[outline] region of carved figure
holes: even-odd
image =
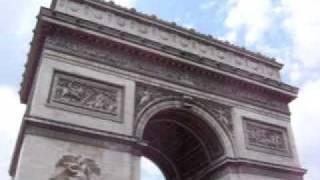
[[[56,84],[54,88],[53,96],[53,100],[57,103],[61,103],[65,105],[69,105],[83,108],[91,110],[98,110],[104,113],[116,115],[119,113],[118,95],[116,91],[112,90],[109,90],[107,86],[104,89],[96,87],[93,85],[88,84],[82,80],[78,80],[72,77],[65,77],[67,76],[62,77],[58,75]]]
[[[140,100],[139,105],[143,105],[144,104],[150,100],[151,100],[152,96],[152,93],[150,91],[146,90],[144,91],[142,91],[142,96]]]
[[[273,144],[277,147],[283,148],[282,147],[284,143],[282,140],[281,136],[279,135],[273,135],[269,138],[272,140],[270,141],[274,143]]]
[[[281,133],[278,133],[273,131],[260,128],[256,127],[250,127],[248,134],[249,135],[249,139],[251,143],[263,145],[272,148],[284,148],[284,141],[282,136]]]
[[[81,156],[65,155],[60,159],[56,165],[56,167],[58,171],[59,172],[50,179],[51,180],[91,180],[91,176],[95,174],[96,175],[100,175],[100,169],[94,161],[90,159],[86,158],[82,158]]]
[[[216,111],[216,116],[217,120],[227,127],[228,128],[232,129],[233,127],[232,123],[228,118],[226,112],[222,109],[218,109],[214,111]]]
[[[106,100],[105,96],[103,94],[99,94],[95,96],[94,97],[94,98],[87,103],[88,106],[92,108],[99,109],[104,109],[104,105]]]
[[[67,81],[61,81],[64,83],[59,83],[59,86],[56,92],[56,95],[60,98],[65,98],[69,99],[73,101],[81,101],[82,97],[83,97],[84,91],[82,87],[76,83],[75,82]]]
[[[98,109],[102,109],[108,111],[106,112],[115,113],[117,109],[117,107],[116,102],[109,97],[101,93],[98,93],[100,94],[94,96],[94,98],[87,102],[86,105],[91,108]]]

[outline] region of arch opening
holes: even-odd
[[[147,144],[143,151],[144,156],[153,161],[161,170],[167,180],[182,180],[192,178],[199,172],[209,166],[211,162],[215,161],[224,154],[223,146],[214,130],[203,120],[196,115],[186,110],[178,109],[168,109],[157,113],[151,117],[145,126],[144,129],[142,138]]]

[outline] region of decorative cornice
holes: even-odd
[[[72,34],[65,31],[56,31],[50,36],[48,36],[45,46],[45,48],[61,52],[104,64],[136,73],[148,76],[189,87],[205,92],[216,94],[224,97],[267,108],[284,113],[288,113],[287,104],[291,98],[257,86],[212,72],[204,71],[196,67],[186,64],[178,62],[175,62],[167,58],[155,56],[149,53],[145,53],[130,47],[112,43],[113,42],[105,42],[92,39],[93,41],[84,36]]]
[[[159,43],[164,46],[176,49],[185,53],[205,59],[222,63],[227,64],[235,68],[250,72],[254,74],[258,74],[268,78],[280,81],[279,69],[283,66],[269,59],[263,58],[259,55],[250,53],[240,48],[236,48],[227,43],[221,43],[221,41],[203,38],[196,33],[191,33],[181,28],[177,28],[162,21],[149,19],[136,13],[119,8],[115,5],[108,6],[108,3],[98,3],[101,1],[71,0],[59,0],[53,8],[54,11],[61,12],[85,20],[123,32],[133,35],[143,39]]]
[[[46,9],[42,9],[31,49],[31,51],[28,62],[26,66],[26,70],[21,90],[21,98],[22,102],[26,103],[28,98],[29,91],[31,87],[31,83],[36,69],[44,39],[51,30],[61,30],[66,29],[60,27],[64,23],[81,27],[99,32],[132,42],[142,45],[164,52],[178,56],[184,59],[190,60],[184,63],[192,62],[195,64],[186,66],[174,60],[166,59],[158,55],[151,53],[134,50],[136,54],[139,54],[148,57],[152,56],[154,59],[161,60],[165,63],[173,65],[177,65],[181,68],[188,71],[196,71],[205,74],[211,74],[210,71],[218,70],[230,73],[230,75],[236,76],[256,82],[261,83],[261,87],[254,85],[255,88],[262,89],[271,88],[269,89],[275,93],[279,90],[286,98],[290,99],[294,99],[298,89],[284,83],[270,79],[238,69],[232,67],[225,64],[212,61],[182,53],[175,49],[164,47],[159,44],[139,38],[138,37],[104,27],[101,27],[100,25],[60,13]],[[106,41],[100,38],[89,35],[82,34],[73,30],[68,30],[68,32],[75,35],[78,34],[79,38],[86,39],[87,42],[94,42],[97,44],[106,44]],[[112,46],[126,46],[117,43]],[[125,48],[129,51],[133,51],[133,48]],[[206,68],[204,69],[195,66],[198,65]]]
[[[149,15],[138,11],[134,8],[128,8],[121,6],[117,4],[112,1],[98,0],[71,0],[83,4],[87,4],[97,8],[110,10],[110,8],[121,12],[131,16],[137,19],[142,19],[154,25],[163,26],[170,29],[174,29],[178,33],[184,33],[193,37],[199,40],[205,40],[209,41],[215,45],[225,48],[230,51],[234,51],[240,54],[249,56],[254,59],[258,60],[265,61],[272,64],[276,67],[281,68],[283,65],[277,62],[275,58],[272,58],[257,52],[252,51],[244,47],[240,47],[228,41],[223,41],[216,38],[209,34],[206,34],[199,32],[192,28],[188,28],[181,26],[175,22],[169,22],[159,18],[155,14]],[[54,0],[51,6],[51,9],[55,9],[59,0]]]

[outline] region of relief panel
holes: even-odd
[[[172,91],[162,88],[144,84],[138,82],[136,90],[135,108],[136,116],[151,102],[158,100],[162,100],[175,99],[188,104],[190,102],[206,110],[221,124],[223,128],[225,128],[230,135],[233,133],[233,124],[231,114],[231,107],[224,105],[208,100],[198,98],[189,96],[184,94]]]
[[[101,174],[100,169],[94,160],[88,158],[84,158],[80,156],[69,155],[65,155],[57,162],[56,167],[56,172],[50,180],[93,180],[94,175],[95,176],[99,176]]]
[[[83,114],[93,116],[104,119],[113,120],[113,121],[122,122],[123,96],[123,88],[115,85],[103,82],[100,82],[72,75],[59,72],[55,72],[53,79],[52,86],[48,103],[51,106],[65,110],[72,111]]]
[[[246,140],[246,145],[248,149],[253,150],[259,151],[272,154],[277,155],[291,156],[291,152],[290,150],[288,134],[287,130],[283,127],[276,126],[265,123],[258,122],[250,119],[244,118],[244,124]]]

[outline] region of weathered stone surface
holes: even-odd
[[[247,144],[247,148],[255,150],[259,150],[264,152],[277,154],[290,156],[291,152],[290,147],[289,149],[288,135],[286,129],[274,125],[270,125],[246,119],[244,122],[246,137]]]
[[[272,60],[245,50],[166,23],[114,5],[96,0],[54,0],[50,9],[42,9],[26,67],[26,74],[22,85],[21,100],[28,106],[12,162],[10,173],[14,180],[103,180],[140,180],[140,156],[147,156],[159,166],[167,180],[239,180],[244,179],[265,180],[302,180],[305,172],[300,166],[291,128],[288,103],[296,97],[297,89],[280,81],[279,72],[281,65]]]
[[[120,134],[130,136],[134,130],[132,124],[134,120],[134,109],[135,87],[135,82],[122,77],[118,77],[108,72],[101,72],[79,65],[70,64],[62,61],[54,56],[44,54],[42,66],[38,68],[41,76],[38,76],[37,81],[34,86],[34,92],[28,113],[26,115],[42,119],[46,119],[62,123],[74,125],[112,133]],[[83,104],[76,104],[76,102],[66,103],[65,100],[57,99],[53,99],[56,94],[52,91],[56,90],[55,84],[59,78],[57,80],[56,72],[59,72],[58,77],[62,77],[75,80],[75,82],[81,82],[82,86],[87,88],[91,87],[95,90],[93,93],[101,92],[106,93],[112,89],[117,95],[117,109],[116,114],[107,113],[107,111],[97,110],[87,105],[83,107]],[[83,94],[91,99],[90,92]],[[84,102],[87,99],[83,99]]]
[[[280,80],[279,70],[281,66],[269,59],[265,61],[259,59],[263,59],[255,54],[249,53],[251,55],[246,55],[239,53],[240,51],[225,43],[224,46],[229,46],[229,51],[222,47],[217,47],[217,40],[209,39],[197,36],[189,32],[182,32],[164,24],[160,25],[150,21],[148,18],[144,17],[138,20],[135,17],[121,14],[111,9],[106,8],[102,10],[103,5],[97,9],[94,5],[82,4],[81,1],[69,0],[65,1],[58,1],[58,3],[55,7],[55,10],[90,21],[119,30],[143,37],[144,38],[194,54],[202,57],[229,64],[235,67],[254,73],[259,74],[272,79]],[[87,9],[89,5],[90,9]]]
[[[94,160],[88,158],[84,158],[80,156],[70,155],[65,155],[57,162],[56,167],[56,174],[51,177],[50,180],[64,180],[69,179],[89,180],[93,179],[91,177],[95,175],[98,176],[101,174],[100,169]]]
[[[279,99],[281,98],[272,92],[262,92],[257,89],[252,89],[245,83],[238,82],[234,80],[228,79],[220,75],[207,72],[207,73],[202,72],[195,67],[177,62],[169,62],[172,60],[166,59],[158,60],[151,56],[145,56],[130,52],[132,50],[125,48],[124,49],[115,47],[109,44],[105,44],[103,47],[95,43],[91,44],[84,40],[78,40],[77,35],[72,38],[71,34],[68,39],[61,34],[55,34],[49,37],[47,43],[47,48],[78,56],[80,56],[91,59],[98,62],[116,67],[150,76],[159,78],[186,86],[198,89],[198,90],[216,94],[255,105],[266,107],[280,112],[288,113],[288,106],[286,102]],[[104,48],[109,45],[108,49]]]
[[[73,75],[64,74],[60,72],[54,72],[53,83],[49,99],[49,104],[59,108],[69,109],[69,110],[90,115],[99,116],[102,118],[109,118],[116,121],[122,121],[123,101],[124,95],[123,88],[116,85],[103,83],[104,82],[97,82],[94,80],[86,79],[82,77],[78,77]]]
[[[131,180],[139,180],[139,176],[140,162],[139,157],[127,152],[114,151],[109,149],[103,148],[61,140],[27,134],[25,135],[23,147],[21,152],[17,171],[14,178],[18,180],[22,179],[43,180],[101,180],[105,179],[120,180],[126,179]]]
[[[165,101],[175,99],[180,100],[185,105],[181,105],[187,108],[189,103],[194,103],[203,108],[211,114],[226,130],[232,137],[233,126],[231,114],[231,107],[221,104],[203,99],[200,99],[196,97],[187,96],[183,94],[175,92],[171,90],[161,88],[139,83],[136,87],[136,96],[135,103],[136,101],[135,110],[137,116],[145,106],[149,105],[149,107],[153,103],[161,101]]]

